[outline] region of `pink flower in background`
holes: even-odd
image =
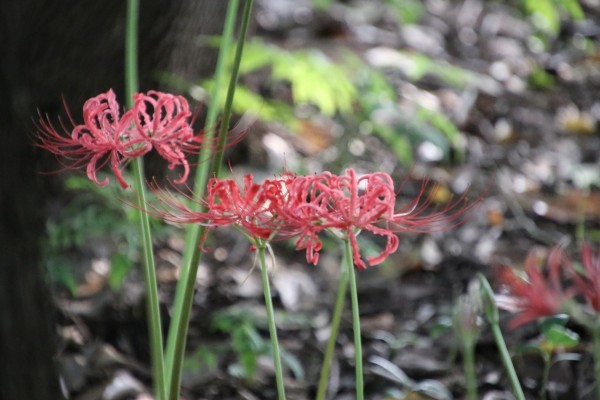
[[[548,257],[547,264],[548,273],[546,277],[534,253],[529,253],[525,263],[525,277],[520,277],[511,267],[504,267],[501,271],[500,279],[507,286],[514,304],[509,308],[519,313],[510,323],[510,327],[514,328],[543,317],[555,315],[559,312],[564,301],[573,295],[573,290],[563,290],[560,280],[560,272],[564,257],[559,248],[554,248]]]
[[[596,313],[600,313],[600,252],[595,254],[593,253],[589,244],[585,243],[582,247],[582,263],[584,270],[582,275],[577,271],[569,260],[566,261],[567,270],[570,272],[577,287],[588,303]]]

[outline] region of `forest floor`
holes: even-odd
[[[577,22],[563,18],[556,34],[541,34],[518,2],[456,1],[335,1],[326,10],[317,11],[309,0],[257,1],[255,38],[290,52],[310,48],[339,63],[350,52],[383,77],[396,96],[392,102],[364,104],[369,92],[359,91],[361,109],[351,116],[319,114],[313,107],[297,107],[294,112],[302,117],[299,131],[292,133],[279,122],[258,120],[231,160],[237,177],[250,171],[260,178],[279,173],[282,167],[339,173],[350,166],[361,173],[380,171],[390,173],[396,182],[419,182],[427,178],[440,184],[442,200],[466,192],[481,204],[463,224],[447,232],[420,235],[400,234],[400,249],[383,264],[358,272],[366,399],[464,399],[465,385],[460,348],[451,323],[456,300],[475,283],[478,271],[487,276],[497,292],[503,291],[496,278],[499,265],[521,268],[528,253],[534,249],[543,255],[560,242],[576,260],[581,237],[600,243],[600,46],[600,5],[593,1],[583,2],[586,19]],[[71,291],[56,285],[60,347],[57,357],[65,390],[73,400],[151,399],[149,359],[142,275],[135,267],[116,283],[111,281],[109,270],[124,260],[111,256],[123,244],[113,232],[98,233],[67,256],[78,265]],[[192,315],[182,394],[183,399],[276,399],[276,394],[260,277],[245,239],[232,230],[218,229],[209,241],[200,265]],[[313,399],[329,329],[340,265],[341,250],[334,240],[327,242],[318,266],[307,265],[303,255],[286,242],[274,243],[277,265],[272,271],[272,284],[289,399]],[[556,353],[547,388],[548,399],[593,399],[595,389],[589,339],[575,323],[568,326],[582,336],[577,346]],[[511,331],[507,326],[510,314],[502,313],[503,330],[528,399],[539,399],[543,362],[534,349],[541,333],[534,322]],[[479,397],[486,400],[514,398],[489,329],[482,320],[475,354]],[[156,238],[157,269],[164,322],[166,327],[180,265],[184,231],[171,227]],[[348,299],[332,367],[330,399],[354,399],[354,368],[352,324]],[[292,86],[270,79],[267,68],[243,76],[242,83],[266,97],[290,103]],[[392,136],[407,133],[415,156],[404,165],[397,160],[403,148]],[[401,22],[395,7],[422,7],[423,16],[412,22]],[[442,114],[457,130],[443,133],[444,125],[428,120]],[[400,203],[409,201],[415,189],[408,183],[398,197]],[[377,250],[377,239],[365,237],[360,245]],[[392,137],[375,132],[382,124],[391,129]],[[437,113],[410,120],[424,108]]]

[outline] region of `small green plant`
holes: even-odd
[[[542,376],[540,384],[539,397],[544,400],[547,399],[547,392],[551,367],[557,362],[579,360],[580,356],[575,353],[569,353],[568,350],[575,347],[579,344],[579,335],[565,326],[569,318],[566,314],[560,314],[555,316],[544,319],[540,324],[540,329],[541,333],[539,337],[520,346],[515,349],[515,355],[522,355],[533,351],[537,353],[541,356],[543,363],[543,367]]]
[[[239,368],[230,369],[230,373],[236,376],[241,377],[249,381],[253,379],[255,374],[259,355],[270,355],[270,346],[268,341],[264,341],[257,329],[256,322],[251,313],[237,308],[233,308],[221,311],[214,316],[212,323],[213,329],[228,334],[231,339],[231,346],[237,355],[239,362]]]
[[[236,354],[239,362],[230,367],[229,373],[234,376],[251,381],[254,377],[256,370],[259,356],[273,356],[272,351],[271,342],[263,338],[260,332],[259,328],[266,327],[267,322],[250,309],[246,307],[235,306],[231,306],[216,313],[213,317],[211,325],[214,330],[229,335],[231,342],[231,348]],[[288,369],[292,371],[296,379],[300,380],[304,379],[304,370],[298,359],[292,354],[283,350],[281,356],[282,362]],[[212,357],[207,360],[211,361]]]

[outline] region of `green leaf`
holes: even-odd
[[[121,253],[114,253],[111,258],[111,268],[108,282],[110,287],[114,290],[118,290],[122,285],[125,279],[132,268],[133,265],[130,259],[125,255]]]
[[[241,61],[239,72],[240,76],[268,66],[278,61],[281,56],[281,51],[275,47],[267,44],[257,39],[246,42],[244,49],[244,56]],[[231,55],[231,61],[233,61],[233,52]]]
[[[313,7],[317,10],[322,10],[322,11],[326,10],[332,6],[333,0],[313,0]]]
[[[296,356],[282,349],[281,354],[282,363],[294,374],[297,381],[303,381],[305,377],[304,369],[301,363]]]
[[[414,388],[414,392],[423,394],[432,399],[439,400],[443,400],[452,399],[452,395],[448,388],[441,382],[437,380],[430,379],[426,379],[417,383]]]
[[[191,371],[197,371],[200,369],[200,365],[204,364],[211,370],[216,370],[218,366],[218,353],[223,350],[214,346],[206,346],[202,345],[197,347],[191,355],[185,357],[184,364],[184,369]]]
[[[547,340],[545,340],[546,344],[554,348],[561,347],[571,347],[576,346],[579,342],[579,335],[575,332],[563,326],[557,325],[553,325],[543,332]]]
[[[528,83],[531,88],[538,90],[547,90],[552,88],[555,86],[556,82],[555,78],[543,69],[539,67],[535,67],[532,71],[528,78]]]
[[[469,85],[476,85],[482,77],[475,73],[466,69],[450,64],[444,61],[435,60],[424,54],[418,53],[412,53],[404,51],[397,51],[398,55],[404,60],[402,64],[397,66],[408,76],[411,81],[418,81],[428,74],[435,76],[453,87],[461,89]]]
[[[323,114],[331,116],[338,112],[350,112],[353,100],[356,96],[356,91],[345,70],[331,62],[322,52],[315,50],[310,51],[301,51],[290,53],[285,57],[275,58],[272,75],[274,79],[288,80],[291,84],[295,104],[311,103],[317,106]]]
[[[425,9],[423,3],[419,0],[387,0],[387,2],[392,9],[392,10],[396,12],[400,21],[404,24],[410,24],[418,22],[425,13]]]
[[[558,1],[573,19],[578,20],[584,19],[585,17],[583,10],[580,5],[578,0],[558,0]]]
[[[558,314],[556,315],[544,318],[540,323],[540,329],[544,334],[547,330],[556,325],[565,327],[569,319],[569,315],[565,314]]]
[[[265,44],[262,40],[255,39],[246,45],[243,61],[239,73],[244,74],[266,67],[272,67],[272,80],[283,80],[291,83],[294,104],[309,103],[316,105],[323,114],[331,116],[338,112],[350,112],[353,102],[357,95],[355,88],[348,76],[348,72],[331,61],[325,54],[318,50],[304,51],[290,51]],[[272,120],[278,115],[273,113],[268,120]],[[237,98],[239,93],[235,92]]]
[[[244,325],[235,327],[232,333],[232,345],[238,356],[244,372],[245,377],[248,379],[252,379],[256,370],[258,353],[253,340],[248,335]]]
[[[543,353],[544,349],[540,348],[539,342],[537,341],[534,342],[532,341],[516,345],[512,350],[513,355],[517,356],[521,356],[532,353]]]
[[[552,0],[524,0],[524,5],[526,10],[532,17],[533,24],[541,31],[555,36],[558,32],[560,27],[560,15]]]
[[[418,106],[417,118],[425,122],[427,122],[442,133],[451,143],[453,147],[458,153],[458,158],[461,159],[464,157],[464,149],[462,148],[461,141],[462,135],[454,123],[444,114],[438,111],[429,109],[425,107]],[[444,150],[444,154],[448,152],[447,142],[438,140],[434,137],[429,139],[430,141],[434,141],[434,143]]]
[[[402,135],[399,131],[391,127],[381,124],[374,124],[374,132],[387,142],[398,159],[403,165],[411,165],[413,162],[412,146],[406,135]]]
[[[52,284],[60,285],[67,289],[72,296],[77,292],[77,284],[74,271],[75,266],[69,261],[61,257],[57,257],[59,258],[47,260],[46,266],[49,279]]]

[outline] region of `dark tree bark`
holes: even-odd
[[[3,59],[0,65],[0,209],[1,216],[0,233],[1,259],[0,276],[0,400],[55,400],[61,398],[58,375],[53,362],[55,338],[52,303],[41,272],[39,243],[44,234],[45,206],[49,196],[49,181],[57,177],[40,176],[44,155],[31,146],[34,127],[32,121],[38,109],[51,115],[63,114],[62,95],[70,105],[76,120],[86,99],[113,88],[123,104],[123,65],[125,0],[94,1],[4,0],[0,4],[0,53]],[[217,52],[198,45],[198,36],[220,34],[227,1],[201,1],[191,0],[161,1],[141,1],[140,32],[140,57],[141,89],[156,88],[155,73],[165,69],[188,80],[211,73]]]

